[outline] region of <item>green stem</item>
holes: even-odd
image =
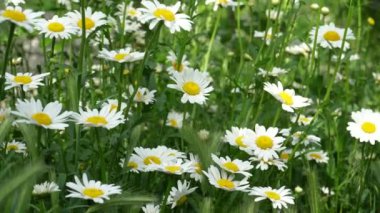
[[[0,83],[0,100],[3,100],[5,97],[4,85],[5,83],[5,73],[7,69],[9,56],[11,52],[11,48],[14,35],[16,26],[14,23],[11,23],[10,25],[10,29],[8,39],[8,41],[5,53],[4,59],[3,66],[1,74]]]
[[[202,67],[203,72],[204,71],[207,71],[208,66],[209,62],[209,60],[212,48],[216,35],[219,26],[221,15],[221,11],[220,9],[217,13],[217,17],[212,34],[212,35],[209,42],[208,49],[208,50],[205,56],[205,61]]]

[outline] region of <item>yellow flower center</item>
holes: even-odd
[[[103,190],[96,188],[86,188],[83,190],[83,194],[89,197],[93,198],[97,198],[103,195],[104,194]]]
[[[228,0],[217,0],[218,4],[227,4],[228,2]]]
[[[149,165],[153,163],[156,164],[160,165],[161,163],[161,161],[159,157],[155,156],[148,156],[143,160],[145,161],[143,161],[145,165]]]
[[[40,112],[41,113],[36,113],[32,115],[32,119],[36,121],[38,124],[43,125],[48,125],[52,124],[52,120],[50,116],[48,114]]]
[[[179,171],[181,168],[182,167],[175,165],[171,165],[173,166],[167,166],[166,165],[165,170],[171,173],[175,173]]]
[[[262,135],[264,136],[259,136],[256,140],[256,145],[261,149],[269,149],[273,147],[273,140],[268,136]]]
[[[229,170],[234,172],[238,172],[239,170],[239,168],[235,163],[231,162],[227,162],[223,164],[224,167]]]
[[[4,121],[5,119],[5,115],[0,115],[0,122]]]
[[[288,153],[284,153],[284,152],[280,154],[280,158],[284,160],[288,160],[289,158],[289,154]]]
[[[184,67],[182,64],[178,64],[178,63],[174,61],[173,63],[172,61],[172,65],[173,69],[179,72],[182,72],[184,68]]]
[[[108,122],[104,116],[90,116],[92,117],[88,117],[86,121],[88,123],[90,123],[96,125],[104,125],[108,124]]]
[[[320,154],[316,153],[311,153],[310,156],[311,158],[316,159],[322,159],[322,156]]]
[[[87,18],[86,16],[85,21],[85,29],[88,30],[93,29],[91,28],[95,27],[95,23],[91,18]],[[78,27],[82,29],[83,25],[82,24],[82,19],[80,19],[77,23]]]
[[[135,98],[136,96],[136,101],[142,102],[143,101],[143,97],[144,97],[142,93],[139,91],[138,90],[136,94]]]
[[[310,119],[306,117],[301,117],[299,118],[301,122],[307,123],[310,122]]]
[[[50,31],[55,32],[63,32],[65,29],[64,25],[58,22],[53,22],[49,24],[48,25],[47,27]]]
[[[372,26],[376,25],[375,24],[375,19],[371,17],[370,16],[367,20],[368,24]]]
[[[27,20],[27,18],[25,14],[23,12],[15,10],[10,10],[8,9],[4,11],[2,15],[4,17],[12,20],[18,22],[23,22]]]
[[[128,13],[129,16],[136,16],[137,15],[137,11],[134,9],[129,9],[127,13]]]
[[[176,201],[177,206],[179,206],[185,203],[188,199],[189,198],[185,195],[181,197]]]
[[[276,192],[272,191],[269,191],[265,192],[266,196],[269,198],[273,200],[280,200],[281,198],[281,196]]]
[[[160,8],[156,9],[153,13],[153,14],[156,18],[160,18],[166,20],[164,21],[169,21],[171,22],[175,20],[175,14],[171,11],[165,8]]]
[[[323,36],[325,40],[330,41],[339,41],[340,39],[340,35],[335,31],[327,31]]]
[[[173,119],[169,120],[169,122],[170,126],[174,127],[178,127],[178,122],[174,119]]]
[[[117,53],[114,57],[115,60],[120,61],[125,59],[125,57],[129,54],[123,53]]]
[[[19,149],[17,145],[11,144],[9,145],[7,145],[7,150],[10,151],[15,151]]]
[[[117,110],[118,106],[117,104],[111,104],[110,108],[110,112],[116,110]]]
[[[227,179],[219,179],[217,182],[218,185],[223,188],[231,189],[235,188],[235,184],[231,181]]]
[[[194,96],[199,94],[201,89],[200,90],[200,86],[196,83],[192,81],[189,81],[184,84],[182,88],[185,92],[186,93],[190,95]]]
[[[361,126],[362,130],[366,133],[371,134],[375,132],[376,130],[376,125],[374,123],[370,122],[364,122]]]
[[[196,173],[201,174],[202,174],[202,168],[200,163],[195,163],[195,169]]]
[[[25,85],[23,84],[28,84],[32,82],[32,78],[30,76],[24,75],[26,76],[22,75],[20,76],[15,76],[13,80],[16,83],[21,84]]]
[[[138,168],[138,164],[136,162],[130,161],[129,163],[128,161],[127,167],[131,169],[137,169]]]
[[[284,92],[279,93],[279,95],[283,103],[287,105],[293,105],[294,101],[293,103],[293,98],[289,93],[282,91]]]
[[[235,139],[235,143],[239,146],[245,148],[248,146],[244,144],[243,140],[244,136],[240,136]]]

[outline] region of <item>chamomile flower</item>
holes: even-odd
[[[158,205],[154,205],[153,203],[149,203],[142,207],[142,211],[145,213],[160,213],[160,206]]]
[[[211,155],[213,160],[218,166],[227,171],[231,173],[237,174],[241,174],[247,177],[249,177],[253,175],[249,172],[247,172],[253,168],[253,166],[248,161],[244,161],[237,159],[231,160],[231,158],[227,156],[225,158],[221,157],[217,157],[217,156],[213,154]]]
[[[380,142],[380,113],[372,111],[373,110],[367,109],[361,109],[360,111],[352,112],[351,117],[353,121],[349,122],[348,125],[347,130],[350,132],[351,136],[357,139],[361,142],[368,142],[372,144],[373,146],[376,142]]]
[[[13,152],[25,155],[27,154],[27,148],[25,144],[26,143],[19,142],[15,140],[12,141],[8,143],[7,144],[5,148],[6,153],[8,154],[9,152]]]
[[[303,43],[295,43],[288,46],[285,49],[286,52],[293,55],[297,55],[301,54],[306,57],[308,56],[311,51],[311,49],[306,43],[302,42]]]
[[[78,29],[74,26],[71,24],[70,19],[66,17],[62,17],[54,16],[52,19],[48,20],[44,20],[44,19],[38,22],[36,27],[40,32],[40,34],[44,34],[47,37],[52,39],[53,38],[69,39],[74,35],[76,34]]]
[[[95,29],[99,27],[107,24],[106,16],[104,13],[100,12],[93,12],[92,8],[88,7],[85,10],[84,30],[85,28],[86,32],[86,36],[87,36],[92,33]],[[69,12],[67,15],[68,18],[70,18],[72,24],[77,30],[78,35],[82,34],[83,23],[82,16],[80,11],[72,11],[74,12]]]
[[[25,9],[25,10],[19,6],[7,6],[4,10],[0,10],[0,23],[4,21],[10,21],[15,24],[21,27],[26,29],[27,31],[31,32],[35,26],[35,24],[41,19],[40,17],[45,13],[41,12],[33,12],[33,11],[29,9]]]
[[[6,82],[6,87],[3,89],[7,90],[10,89],[14,87],[21,86],[25,92],[26,91],[27,91],[38,88],[38,86],[40,86],[45,85],[41,82],[44,80],[44,77],[49,75],[49,73],[47,73],[35,75],[32,73],[18,73],[15,75],[9,74],[11,73],[7,73],[5,74]]]
[[[134,150],[135,154],[139,161],[141,160],[143,162],[142,169],[144,171],[153,171],[157,170],[159,165],[163,164],[165,162],[174,161],[177,159],[176,158],[173,154],[172,156],[170,151],[167,147],[163,146],[159,146],[155,148],[151,148],[135,147]]]
[[[99,52],[99,57],[109,61],[112,61],[120,63],[131,62],[142,60],[144,56],[144,53],[142,52],[135,52],[130,48],[128,47],[123,49],[117,50],[113,50],[111,51],[104,49]]]
[[[298,131],[294,133],[293,133],[291,137],[292,137],[292,145],[296,145],[297,143],[302,142],[304,146],[309,146],[307,145],[311,144],[315,145],[320,146],[320,141],[322,140],[318,137],[314,135],[308,135],[304,136],[304,133],[302,131]]]
[[[0,107],[0,124],[8,118],[11,112],[10,108],[6,108]]]
[[[120,111],[112,110],[112,106],[108,105],[104,106],[99,110],[97,109],[91,109],[87,108],[86,111],[82,109],[79,109],[79,113],[74,113],[72,117],[74,118],[77,123],[78,124],[82,124],[87,127],[102,127],[107,129],[111,129],[125,122],[125,119],[122,111]]]
[[[109,107],[110,109],[110,111],[117,111],[117,110],[119,106],[118,100],[114,99],[109,99],[104,103],[103,103],[102,107]],[[127,104],[123,102],[121,102],[120,111],[123,111],[127,106]]]
[[[269,169],[269,166],[275,166],[278,170],[283,171],[287,168],[286,164],[280,159],[274,158],[267,159],[255,157],[252,157],[249,159],[253,161],[251,162],[256,162],[258,163],[255,168],[264,171]]]
[[[182,72],[186,70],[191,69],[189,66],[190,65],[188,61],[186,59],[186,55],[183,56],[180,63],[178,63],[178,59],[176,55],[173,51],[169,51],[167,58],[171,65],[168,69],[169,74],[172,74],[176,72]]]
[[[279,157],[282,161],[287,162],[290,158],[292,153],[292,149],[286,149],[282,151],[281,152],[279,155]]]
[[[183,113],[177,112],[173,110],[169,112],[166,121],[166,125],[172,127],[176,128],[181,129],[183,125],[183,121],[185,117],[185,119],[189,117],[188,113]]]
[[[266,160],[274,158],[278,158],[278,156],[277,152],[283,150],[282,144],[285,139],[285,138],[278,136],[277,137],[278,132],[278,128],[272,127],[270,127],[267,129],[263,126],[256,124],[255,127],[255,131],[252,131],[248,136],[243,139],[245,144],[248,144],[249,146],[246,150],[259,158],[264,158],[262,159]]]
[[[156,90],[150,90],[147,88],[143,87],[139,87],[133,99],[136,102],[143,103],[147,105],[153,103],[155,100],[154,96],[156,92]],[[130,85],[129,88],[129,93],[132,95],[134,93],[134,89],[132,85]]]
[[[60,191],[59,186],[54,182],[50,182],[46,181],[42,183],[34,185],[33,189],[32,194],[36,195],[40,195],[49,194],[51,193]]]
[[[247,148],[248,146],[249,145],[244,142],[244,138],[248,136],[246,135],[252,134],[252,130],[248,129],[249,128],[244,128],[232,127],[231,130],[226,130],[226,132],[224,138],[224,142],[226,142],[233,146],[236,146],[240,148]]]
[[[202,168],[200,160],[198,156],[191,153],[190,152],[188,162],[190,162],[191,170],[190,168],[189,174],[190,172],[190,177],[197,181],[200,181],[202,178]]]
[[[292,89],[284,89],[281,82],[276,83],[278,85],[267,82],[264,85],[264,90],[271,94],[275,98],[282,103],[282,109],[289,112],[294,112],[294,109],[296,109],[304,107],[310,105],[310,100],[301,96],[295,95],[295,91]]]
[[[305,155],[308,160],[313,160],[317,162],[318,163],[325,163],[327,164],[329,160],[329,158],[327,153],[323,151],[310,151],[312,152],[307,152]]]
[[[119,165],[123,168],[127,167],[131,172],[138,173],[143,170],[143,163],[141,159],[142,158],[140,158],[134,154],[133,153],[129,159],[128,163],[125,166],[125,158],[120,159]]]
[[[69,189],[70,194],[69,194],[65,197],[82,198],[80,199],[92,200],[96,203],[103,203],[105,199],[106,200],[110,200],[110,195],[119,194],[121,194],[121,190],[119,186],[112,184],[103,184],[99,181],[92,180],[88,180],[87,175],[84,173],[82,177],[82,182],[77,176],[73,177],[75,178],[75,182],[70,182],[66,183],[66,186],[71,189]]]
[[[215,167],[216,166],[211,165],[208,169],[208,171],[207,172],[203,171],[203,172],[207,177],[210,183],[211,184],[216,187],[224,190],[231,191],[244,191],[249,187],[249,183],[246,178],[245,178],[240,181],[234,180],[234,176],[233,174],[229,175],[223,170],[220,171],[220,170]]]
[[[62,104],[56,101],[48,103],[44,108],[40,100],[34,100],[33,98],[29,101],[27,100],[23,101],[18,98],[16,105],[16,111],[12,111],[12,115],[13,114],[21,118],[15,121],[15,123],[26,123],[41,126],[47,129],[54,129],[63,130],[69,125],[65,123],[69,118],[69,116],[73,114],[70,112],[62,112]]]
[[[278,37],[282,35],[283,34],[279,33],[276,34],[272,32],[272,28],[270,28],[266,31],[261,31],[263,32],[257,31],[254,32],[254,37],[257,38],[261,38],[265,41],[266,45],[270,45],[270,44],[274,38]]]
[[[213,87],[210,84],[212,80],[207,72],[201,72],[197,70],[187,70],[180,73],[173,73],[171,79],[177,84],[169,84],[168,87],[174,89],[178,90],[184,93],[181,99],[182,104],[188,102],[192,104],[196,103],[201,105],[205,103],[210,92],[213,91]]]
[[[234,9],[234,7],[238,5],[236,1],[235,3],[233,0],[206,0],[205,4],[214,4],[213,9],[214,11],[218,10],[219,7],[223,7],[225,8],[230,6],[231,7]]]
[[[257,198],[255,198],[256,203],[265,199],[269,199],[272,203],[273,208],[277,209],[281,209],[282,207],[287,208],[289,203],[290,204],[294,204],[294,198],[291,194],[291,191],[283,186],[284,187],[282,187],[278,189],[274,189],[271,187],[253,187],[251,193],[250,191],[250,195],[257,196]]]
[[[183,162],[183,160],[182,159],[178,159],[175,161],[166,161],[159,165],[155,165],[157,166],[157,170],[165,173],[178,175],[182,175],[182,174],[190,171],[191,169],[191,163],[189,162]]]
[[[157,0],[152,1],[142,1],[141,4],[146,8],[139,8],[138,10],[142,12],[140,19],[142,23],[150,22],[149,29],[153,29],[160,21],[163,21],[165,26],[169,29],[171,33],[179,32],[182,29],[186,31],[190,31],[192,26],[192,21],[188,15],[182,13],[178,13],[181,3],[177,2],[176,4],[171,6],[167,6],[158,2]]]
[[[277,67],[273,67],[271,71],[267,71],[261,68],[259,68],[259,71],[258,75],[265,76],[263,77],[268,76],[277,77],[281,75],[286,74],[288,71],[284,69]]]
[[[318,31],[317,38],[316,36],[317,41],[316,41],[321,47],[331,49],[338,48],[342,48],[343,41],[345,29],[336,27],[334,23],[331,23],[326,25],[320,26]],[[350,44],[349,44],[348,40],[352,40],[355,39],[354,35],[351,29],[347,28],[347,33],[343,47],[344,51],[350,48]],[[316,27],[315,27],[311,30],[310,34],[310,38],[313,42],[315,37],[316,31]]]
[[[125,16],[132,19],[136,19],[138,20],[142,13],[133,6],[133,2],[130,2],[127,6],[124,1],[121,3],[117,5],[118,13],[117,11],[116,16],[123,17],[124,15],[124,10],[125,12]]]
[[[291,119],[291,120],[294,124],[297,120],[297,124],[299,125],[303,125],[306,126],[310,124],[312,122],[313,118],[312,116],[306,116],[302,114],[300,114],[299,117],[297,115],[293,116]],[[298,117],[298,121],[297,118],[297,116]]]
[[[171,203],[171,207],[172,209],[185,203],[188,199],[188,197],[186,197],[197,189],[197,187],[190,188],[190,183],[185,180],[182,183],[181,180],[178,180],[177,185],[177,189],[176,187],[172,187],[170,193],[170,194],[167,200],[167,204],[170,205]]]

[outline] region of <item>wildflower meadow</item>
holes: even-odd
[[[8,213],[39,212],[43,213],[96,212],[142,212],[146,213],[185,212],[217,213],[306,212],[318,213],[329,212],[375,213],[380,211],[380,49],[380,29],[377,22],[380,18],[380,2],[375,0],[161,0],[6,0],[0,2],[0,212]]]

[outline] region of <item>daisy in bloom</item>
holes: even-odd
[[[353,121],[349,122],[348,125],[347,130],[350,132],[351,136],[357,139],[361,142],[368,142],[372,144],[373,146],[376,142],[380,142],[380,113],[372,111],[373,110],[367,109],[361,109],[360,111],[352,112],[351,117]]]
[[[158,22],[163,21],[165,25],[170,31],[172,33],[178,32],[182,29],[186,31],[190,31],[192,26],[192,22],[187,14],[177,13],[180,8],[181,3],[177,2],[176,4],[171,6],[167,6],[158,2],[157,0],[153,0],[153,2],[149,1],[142,1],[141,4],[146,8],[139,8],[138,10],[142,12],[140,19],[142,23],[150,22],[149,29],[153,29],[157,24]]]
[[[284,69],[277,67],[273,67],[271,71],[267,71],[261,68],[259,68],[259,73],[257,74],[265,77],[266,76],[278,77],[280,75],[286,74],[288,71]]]
[[[7,20],[23,28],[30,32],[32,31],[35,25],[41,18],[40,17],[45,13],[41,12],[33,12],[32,10],[28,9],[24,10],[24,9],[18,6],[7,6],[5,10],[0,10],[0,23]]]
[[[170,148],[165,146],[159,146],[156,148],[161,148],[166,149],[169,155],[174,157],[177,158],[186,159],[186,153],[179,151],[175,149]]]
[[[328,163],[329,159],[329,158],[326,152],[322,151],[310,151],[312,152],[307,152],[305,155],[308,160],[313,160],[317,162],[318,163]]]
[[[82,198],[80,199],[92,200],[96,203],[103,203],[105,199],[106,200],[110,200],[109,196],[112,195],[117,194],[121,194],[121,191],[120,186],[117,186],[113,184],[103,184],[99,181],[92,180],[88,180],[87,175],[84,173],[82,177],[82,182],[77,176],[73,177],[75,178],[75,184],[74,182],[70,182],[66,183],[66,186],[71,189],[69,189],[70,194],[69,194],[65,197]]]
[[[130,171],[135,173],[139,173],[139,171],[143,170],[143,163],[141,159],[142,158],[140,158],[134,154],[132,154],[126,166],[125,163],[125,158],[120,159],[120,161],[119,165],[123,168],[125,168],[125,165],[129,170]]]
[[[250,193],[250,195],[257,196],[257,198],[255,198],[256,203],[265,199],[269,199],[272,203],[273,208],[278,209],[276,208],[281,209],[282,207],[287,208],[289,203],[290,204],[294,204],[294,198],[291,194],[291,191],[283,186],[284,187],[282,187],[278,189],[274,189],[271,187],[253,187]]]
[[[171,155],[170,149],[169,151],[168,148],[164,146],[159,146],[155,148],[151,148],[135,147],[134,150],[135,154],[139,161],[143,162],[142,169],[144,171],[153,171],[157,170],[159,165],[163,164],[164,162],[175,161],[176,159],[175,155]]]
[[[136,103],[137,102],[143,103],[147,105],[153,103],[155,100],[154,96],[156,92],[156,90],[151,90],[151,91],[147,88],[143,87],[139,87],[133,99]],[[132,85],[130,85],[129,88],[129,93],[132,95],[134,93],[134,89]]]
[[[25,144],[25,143],[15,141],[14,139],[12,142],[7,143],[5,150],[8,155],[8,152],[13,151],[13,152],[25,155],[27,154],[27,148]]]
[[[304,136],[304,133],[302,131],[298,131],[293,134],[292,135],[292,145],[296,145],[297,143],[301,142],[304,144],[302,145],[308,146],[309,144],[313,144],[319,146],[320,146],[320,141],[322,140],[318,137],[314,135],[308,135]]]
[[[92,8],[88,7],[85,10],[85,17],[84,24],[85,22],[84,28],[86,31],[86,36],[87,36],[97,28],[99,27],[107,24],[106,16],[104,13],[100,12],[94,12],[93,13]],[[77,30],[78,35],[82,35],[83,23],[82,16],[80,11],[75,11],[67,13],[67,17],[71,19],[71,23]]]
[[[212,154],[212,158],[215,163],[220,167],[225,170],[231,173],[237,174],[241,174],[247,177],[249,177],[253,175],[249,172],[247,172],[253,168],[253,166],[248,161],[244,161],[237,159],[231,160],[231,158],[227,156],[225,158],[221,157],[217,157],[216,155]]]
[[[51,193],[60,191],[59,186],[54,182],[50,182],[46,181],[43,183],[34,185],[32,193],[35,195],[40,195],[49,194]]]
[[[233,8],[234,10],[234,7],[238,5],[237,3],[232,0],[206,0],[205,4],[214,4],[213,9],[215,11],[220,7],[218,6],[224,7],[224,8],[229,6]]]
[[[88,107],[86,111],[79,109],[79,113],[74,113],[72,117],[76,120],[77,124],[82,124],[86,126],[87,127],[102,127],[107,129],[111,129],[125,122],[125,119],[122,111],[120,111],[112,110],[112,106],[108,105],[106,105],[100,109],[100,111],[97,109],[89,109]]]
[[[188,162],[190,162],[190,166],[192,167],[190,171],[189,170],[190,176],[190,177],[197,181],[200,181],[202,177],[202,168],[199,157],[198,156],[191,153],[190,152]]]
[[[317,40],[316,42],[321,46],[321,47],[331,49],[338,48],[342,48],[343,40],[345,29],[336,27],[334,23],[329,23],[331,24],[324,25],[319,27],[318,33],[316,36],[316,27],[313,28],[310,33],[310,38],[314,43],[315,35]],[[349,27],[347,30],[346,39],[345,43],[344,41],[343,49],[344,51],[350,48],[350,44],[349,44],[348,40],[352,40],[355,39],[354,35],[351,29]]]
[[[273,166],[277,167],[278,170],[283,171],[287,168],[286,164],[280,159],[273,158],[265,160],[263,158],[251,157],[250,160],[254,161],[252,162],[257,162],[256,169],[260,169],[260,170],[264,171],[269,169],[269,166]]]
[[[211,184],[218,188],[220,188],[229,191],[245,191],[249,186],[249,181],[248,183],[247,178],[246,176],[243,180],[239,181],[234,180],[234,176],[233,174],[229,175],[223,170],[221,171],[214,166],[212,165],[209,167],[207,172],[203,171],[203,172],[207,177],[210,183]]]
[[[248,136],[246,135],[252,134],[252,130],[248,129],[249,128],[244,128],[232,127],[231,130],[226,130],[226,132],[224,136],[224,141],[228,143],[233,146],[236,146],[240,148],[247,148],[248,146],[249,145],[244,142],[244,138]]]
[[[121,3],[117,5],[118,13],[117,11],[116,16],[123,17],[124,17],[124,11],[126,12],[125,16],[132,19],[136,19],[138,20],[141,14],[141,12],[134,7],[133,6],[133,2],[130,2],[127,6],[124,1]]]
[[[295,95],[295,91],[292,89],[284,89],[282,84],[283,83],[279,82],[276,84],[278,85],[267,82],[264,85],[264,90],[271,94],[275,98],[282,103],[282,108],[286,111],[290,112],[294,112],[294,109],[302,108],[311,104],[309,99],[301,96]]]
[[[133,52],[131,48],[128,47],[124,49],[110,51],[105,49],[101,50],[99,53],[99,57],[104,59],[107,60],[116,62],[121,63],[139,61],[137,60],[142,60],[144,56],[144,53],[142,52]]]
[[[302,125],[306,126],[310,124],[313,118],[312,116],[306,116],[302,114],[300,114],[298,118],[298,120],[297,120],[297,116],[296,115],[291,118],[291,120],[294,124],[297,121],[297,123],[298,125]]]
[[[291,156],[292,152],[292,149],[286,149],[282,151],[281,152],[279,156],[279,157],[282,161],[287,162]]]
[[[5,91],[14,87],[20,86],[22,87],[24,91],[29,91],[29,90],[38,88],[38,86],[45,85],[41,82],[44,80],[44,77],[49,75],[49,73],[39,74],[40,75],[35,75],[32,73],[18,73],[15,75],[9,74],[11,73],[5,73],[6,83]]]
[[[37,28],[40,32],[40,34],[44,34],[47,37],[52,39],[53,38],[70,39],[73,35],[77,33],[78,29],[73,25],[72,24],[69,18],[65,17],[59,17],[55,15],[52,19],[48,20],[43,19],[37,23]]]
[[[186,55],[183,55],[183,56],[180,63],[178,63],[178,59],[176,55],[173,51],[169,51],[167,58],[167,59],[171,64],[171,65],[168,69],[169,74],[172,74],[176,72],[181,72],[185,70],[192,69],[188,66],[190,65],[188,61],[186,59]]]
[[[142,207],[142,211],[145,213],[160,213],[160,207],[159,205],[155,205],[152,203],[148,204],[146,204],[146,205]]]
[[[177,185],[177,189],[176,187],[172,187],[170,193],[170,194],[167,200],[167,204],[170,205],[171,203],[171,207],[172,209],[183,204],[187,201],[188,197],[186,197],[197,189],[197,187],[190,188],[190,183],[185,180],[184,180],[182,184],[181,180],[178,180]]]
[[[305,43],[304,42],[302,43],[295,43],[291,45],[286,47],[285,50],[288,53],[294,55],[298,55],[302,54],[303,56],[307,57],[310,52],[311,52],[311,48]]]
[[[7,119],[7,118],[10,114],[11,111],[10,108],[6,108],[0,107],[0,124]]]
[[[245,143],[249,145],[247,149],[259,158],[264,158],[262,159],[266,160],[274,158],[278,158],[277,150],[278,151],[284,150],[283,149],[282,144],[285,139],[285,138],[278,136],[277,137],[278,129],[279,128],[270,127],[267,129],[263,126],[256,124],[255,127],[255,131],[253,131],[248,136],[243,139]]]
[[[106,101],[108,102],[103,103],[102,107],[109,107],[110,109],[110,111],[117,111],[117,110],[119,106],[118,100],[114,99],[110,99],[108,100]],[[127,104],[123,102],[122,102],[120,107],[120,111],[123,111],[127,106]]]
[[[184,117],[185,119],[189,117],[188,113],[181,113],[171,110],[173,111],[170,111],[167,117],[166,124],[168,126],[176,128],[181,129],[183,125],[183,121]]]
[[[191,163],[189,162],[183,162],[183,160],[182,159],[178,159],[175,161],[166,161],[159,165],[157,165],[157,170],[165,173],[172,174],[180,175],[191,170]]]
[[[281,33],[275,34],[272,32],[272,28],[270,28],[266,31],[261,31],[263,32],[257,31],[254,32],[254,37],[258,38],[262,38],[266,43],[266,45],[270,45],[270,44],[275,37],[278,37],[282,35]]]
[[[203,104],[205,103],[210,92],[213,91],[213,87],[210,84],[212,80],[207,72],[201,72],[197,70],[187,70],[180,73],[173,73],[171,79],[175,81],[176,84],[169,84],[168,87],[174,89],[181,91],[184,93],[181,99],[182,104],[188,102],[192,104],[194,103]]]
[[[43,108],[42,104],[40,100],[36,100],[36,102],[33,98],[29,101],[27,100],[23,101],[18,98],[16,105],[16,110],[11,113],[21,118],[15,121],[17,123],[26,123],[41,126],[47,129],[55,129],[62,130],[64,129],[69,125],[65,123],[73,113],[67,111],[62,112],[62,105],[57,101],[49,103]]]

